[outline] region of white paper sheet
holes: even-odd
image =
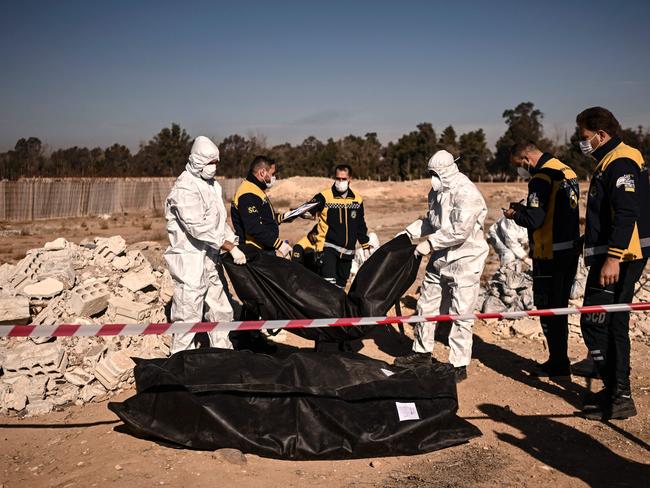
[[[396,402],[396,404],[398,415],[400,421],[413,420],[418,420],[420,419],[415,403],[406,403]]]
[[[308,211],[312,208],[316,206],[320,202],[313,202],[309,203],[310,202],[303,204],[296,208],[288,212],[285,216],[285,220],[288,219],[300,216],[301,215]]]

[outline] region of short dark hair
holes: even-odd
[[[350,165],[346,164],[338,164],[334,169],[334,177],[336,174],[336,172],[341,171],[345,171],[347,172],[349,177],[352,177],[352,169]]]
[[[576,122],[579,128],[593,131],[604,130],[609,136],[616,137],[621,137],[622,130],[619,122],[609,110],[602,107],[597,106],[588,108],[577,115]]]
[[[535,142],[529,140],[526,141],[521,141],[516,143],[510,147],[510,157],[512,158],[518,156],[525,151],[530,150],[539,150]]]
[[[250,173],[254,173],[262,168],[268,169],[277,163],[274,160],[267,156],[261,155],[257,155],[253,160],[250,166]]]

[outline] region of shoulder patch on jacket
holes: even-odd
[[[528,206],[532,208],[538,208],[539,206],[539,198],[537,194],[538,193],[532,192],[528,197]]]
[[[633,174],[625,174],[617,179],[616,184],[616,188],[624,187],[624,191],[629,192],[635,192],[635,180]]]

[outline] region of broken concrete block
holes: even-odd
[[[53,410],[54,405],[52,399],[41,399],[43,400],[29,401],[26,408],[27,412],[27,416],[45,415]]]
[[[123,254],[126,248],[126,241],[120,236],[113,236],[109,238],[98,238],[95,240],[96,246],[93,253],[93,258],[96,263],[101,264],[108,264],[119,255]]]
[[[62,282],[53,278],[46,278],[46,279],[25,286],[22,290],[23,294],[31,298],[50,298],[59,294],[63,291],[64,287]]]
[[[171,275],[168,270],[165,270],[162,275],[159,293],[159,298],[161,302],[165,305],[170,302],[173,296],[174,290],[174,284]]]
[[[27,402],[27,396],[23,394],[17,393],[13,391],[8,391],[2,398],[2,403],[0,406],[9,410],[19,411],[23,410],[26,406]]]
[[[125,351],[116,351],[109,354],[97,364],[94,372],[97,379],[107,390],[113,390],[117,388],[120,382],[125,381],[133,369],[135,364]]]
[[[30,342],[25,342],[14,348],[7,353],[3,362],[4,378],[27,375],[26,376],[48,375],[54,377],[61,377],[67,365],[67,353],[61,345],[57,343],[48,343],[37,346]]]
[[[130,267],[136,271],[144,268],[152,269],[152,267],[144,255],[138,250],[131,250],[126,253],[126,257],[129,259]]]
[[[34,252],[30,252],[17,264],[12,275],[9,279],[9,284],[15,289],[19,290],[26,285],[37,282],[38,280],[37,273],[40,267],[40,263],[38,261],[38,254]]]
[[[65,405],[69,403],[73,403],[78,398],[79,394],[79,388],[70,384],[66,384],[61,387],[58,391],[56,396],[52,397],[52,401],[55,406],[61,406]]]
[[[151,285],[155,284],[156,281],[151,270],[149,269],[145,269],[137,272],[129,272],[120,280],[119,284],[133,292],[141,290]]]
[[[3,263],[5,264],[0,265],[0,287],[4,284],[8,284],[9,279],[14,273],[16,266],[8,263]]]
[[[80,286],[73,290],[69,303],[71,313],[75,315],[87,316],[88,317],[96,314],[106,309],[108,305],[108,300],[110,296],[110,292],[106,284],[99,282],[92,283]]]
[[[128,271],[131,267],[131,262],[128,257],[124,256],[119,256],[114,259],[111,264],[116,269],[122,271]]]
[[[11,385],[12,391],[19,395],[26,395],[28,402],[36,401],[45,398],[49,377],[42,375],[39,376],[35,377],[20,376],[6,379],[4,381]]]
[[[484,313],[501,313],[506,311],[507,309],[506,305],[498,298],[493,296],[488,296],[483,304],[482,311]]]
[[[74,285],[76,278],[76,273],[74,267],[74,257],[73,252],[69,249],[45,252],[39,256],[40,265],[37,274],[39,281],[48,278],[55,278],[63,283],[65,289],[69,289]]]
[[[70,296],[69,292],[65,291],[62,294],[49,301],[48,305],[38,313],[31,323],[34,325],[53,325],[60,324],[63,318],[67,316],[66,302],[69,300]]]
[[[539,335],[541,331],[541,327],[538,321],[533,319],[525,318],[514,321],[511,325],[510,328],[513,335],[521,337],[526,337],[530,338]]]
[[[117,297],[113,297],[108,301],[114,315],[114,319],[116,323],[139,323],[144,321],[150,314],[151,307],[145,304],[138,303]]]
[[[95,383],[84,386],[79,393],[78,399],[85,403],[87,403],[93,400],[98,401],[102,400],[106,396],[107,391],[101,384]]]
[[[74,385],[82,387],[92,382],[94,378],[94,376],[88,373],[80,367],[77,367],[72,370],[64,373],[64,378],[70,383]]]
[[[69,244],[67,240],[62,237],[60,237],[50,242],[46,242],[43,247],[46,250],[52,250],[52,251],[65,249],[68,245]]]
[[[19,296],[14,297],[0,297],[0,325],[9,325],[14,324],[21,325],[29,323],[30,318],[29,301],[28,297]]]

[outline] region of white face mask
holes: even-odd
[[[518,176],[522,178],[527,180],[531,178],[531,174],[529,170],[523,167],[519,166],[517,168],[516,167]]]
[[[204,167],[201,172],[200,175],[203,179],[208,180],[213,179],[216,174],[216,164],[209,164]]]
[[[274,185],[276,181],[276,177],[275,176],[271,176],[269,181],[265,180],[264,181],[267,189],[269,189]]]
[[[345,180],[346,181],[337,181],[339,180],[335,181],[335,187],[337,191],[341,193],[344,193],[348,190],[349,186],[349,181]]]
[[[579,141],[579,146],[582,153],[587,156],[593,153],[593,152],[598,146],[596,148],[592,147],[591,141],[595,136],[596,138],[597,134],[594,134],[591,138],[584,140]]]
[[[431,178],[431,183],[432,189],[436,192],[441,190],[442,188],[442,184],[441,180],[438,176],[432,175]]]

